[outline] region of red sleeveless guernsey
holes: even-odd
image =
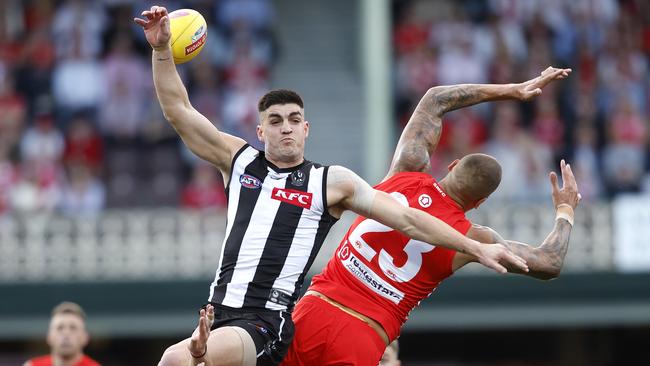
[[[52,360],[51,355],[47,355],[43,356],[37,357],[30,360],[32,366],[52,366],[53,364]],[[77,362],[75,366],[100,366],[100,364],[93,360],[89,356],[83,355],[81,359]]]
[[[399,232],[377,222],[363,217],[357,217],[322,273],[313,278],[310,289],[320,292],[332,299],[373,319],[382,325],[391,341],[399,335],[401,326],[406,322],[409,312],[432,293],[440,282],[452,274],[452,262],[455,251],[412,239]],[[472,225],[462,209],[446,194],[432,177],[424,173],[402,172],[379,184],[374,188],[388,193],[404,205],[424,211],[442,220],[464,235]]]

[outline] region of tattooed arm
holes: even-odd
[[[525,260],[529,268],[529,272],[524,272],[515,267],[506,266],[509,272],[518,273],[522,273],[535,278],[545,280],[549,280],[558,277],[563,266],[565,256],[568,249],[569,241],[572,226],[566,219],[557,219],[553,229],[540,246],[534,247],[524,243],[504,239],[498,233],[491,228],[474,224],[467,234],[467,236],[475,240],[483,242],[501,244],[511,250],[512,252]],[[454,271],[466,264],[473,261],[469,256],[462,254],[457,254],[454,259]]]
[[[442,116],[446,113],[451,111],[483,102],[510,99],[529,100],[540,94],[542,88],[552,81],[566,78],[571,71],[570,69],[557,69],[550,66],[537,77],[519,84],[466,84],[447,86],[437,86],[429,89],[419,102],[404,130],[397,145],[387,178],[399,172],[408,171],[420,172],[430,170],[430,157],[436,148],[439,140],[442,128]]]
[[[496,232],[490,228],[478,225],[473,225],[468,232],[467,236],[480,242],[495,243],[501,244],[526,261],[529,267],[529,271],[524,273],[515,268],[506,266],[509,272],[523,273],[536,278],[546,280],[558,277],[561,271],[568,248],[570,235],[573,223],[574,211],[581,198],[570,166],[562,160],[561,164],[563,187],[559,188],[557,175],[553,172],[549,173],[552,187],[552,195],[553,203],[556,208],[556,221],[553,229],[540,246],[535,247],[519,242],[504,239]],[[466,254],[460,253],[455,255],[453,266],[454,271],[466,264],[475,260]]]

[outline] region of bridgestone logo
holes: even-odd
[[[378,275],[369,268],[351,253],[347,258],[344,258],[339,251],[339,257],[343,266],[366,286],[379,295],[397,304],[404,298],[404,293],[387,283]]]
[[[185,48],[185,55],[188,55],[196,50],[205,43],[207,33],[204,33],[197,41],[191,44]]]

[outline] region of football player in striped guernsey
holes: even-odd
[[[226,233],[215,278],[210,288],[209,303],[200,311],[199,324],[191,337],[165,350],[159,365],[277,365],[283,358],[293,337],[293,325],[291,314],[304,279],[330,228],[345,210],[350,210],[396,229],[415,239],[465,253],[485,265],[499,272],[505,272],[507,266],[527,270],[525,262],[501,245],[485,245],[465,237],[440,220],[419,210],[406,207],[387,194],[375,190],[353,172],[341,166],[324,166],[304,159],[304,146],[309,130],[301,98],[294,91],[274,90],[263,96],[258,105],[260,123],[257,127],[257,137],[264,145],[264,151],[257,150],[238,137],[221,132],[205,117],[193,108],[173,62],[169,42],[170,37],[168,13],[165,8],[155,6],[142,13],[143,19],[136,19],[153,49],[152,60],[154,84],[163,113],[191,151],[220,170],[224,179],[228,201]]]

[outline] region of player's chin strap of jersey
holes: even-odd
[[[564,203],[560,203],[556,208],[556,220],[560,219],[564,219],[568,221],[571,226],[573,226],[574,222],[574,212],[573,207],[572,207],[568,204]]]

